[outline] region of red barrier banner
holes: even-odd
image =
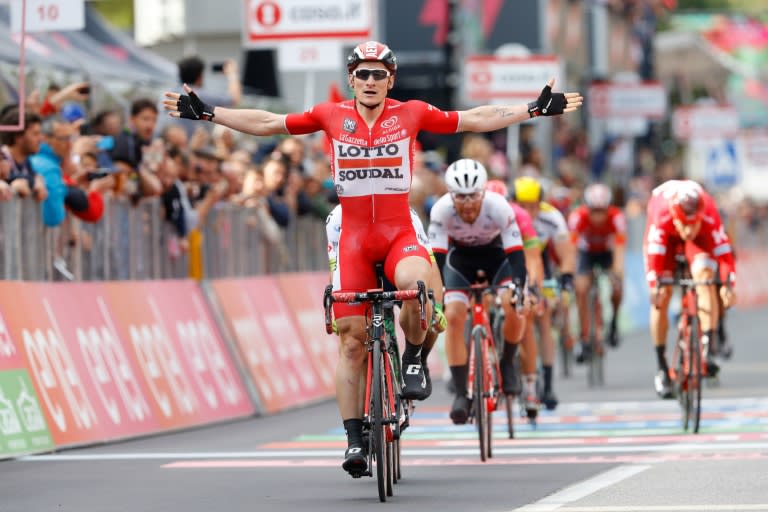
[[[335,396],[335,371],[338,360],[339,346],[339,336],[326,334],[323,305],[323,295],[325,287],[328,283],[328,277],[326,273],[316,273],[280,274],[277,278],[287,304],[294,317],[307,353],[312,355],[311,361],[321,380],[323,389],[327,396]]]
[[[737,298],[737,304],[740,306],[753,306],[762,305],[768,303],[768,269],[765,264],[766,255],[766,251],[750,249],[738,249],[736,265],[737,267],[737,281],[735,289]]]
[[[252,413],[251,405],[203,303],[202,295],[193,282],[173,282],[159,283],[128,282],[122,283],[12,283],[10,292],[0,293],[0,309],[5,315],[8,332],[23,353],[56,445],[69,445],[127,437],[172,428],[204,423]],[[205,349],[219,368],[214,371],[211,364],[201,365],[197,353]],[[166,395],[157,393],[157,382],[165,382]],[[217,378],[227,383],[215,388],[208,385]],[[179,382],[187,383],[181,392]],[[218,407],[208,406],[215,401]]]
[[[0,308],[0,458],[17,455],[50,450],[54,445],[46,420],[27,370],[23,356],[13,341]],[[14,288],[19,287],[17,283],[0,283],[0,297],[5,296],[14,297]]]
[[[211,284],[229,328],[234,337],[253,383],[258,391],[264,412],[275,412],[327,397],[320,380],[310,361],[312,355],[304,347],[300,334],[294,325],[290,309],[286,303],[275,279],[271,277],[259,277],[250,279],[213,280]]]
[[[239,375],[221,338],[199,288],[194,281],[147,281],[143,282],[112,282],[104,284],[111,299],[116,330],[128,341],[148,389],[147,397],[151,401],[158,420],[165,428],[175,428],[249,415],[254,411]]]

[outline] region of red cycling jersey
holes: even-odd
[[[572,239],[579,249],[591,253],[608,252],[616,245],[624,245],[626,238],[626,220],[622,211],[617,206],[609,206],[605,222],[599,225],[594,223],[590,217],[589,208],[583,204],[571,212],[568,218],[568,224]]]
[[[689,262],[693,261],[698,254],[706,254],[718,261],[721,280],[733,286],[735,282],[735,266],[732,249],[713,198],[702,189],[701,194],[704,207],[700,230],[694,239],[686,242],[681,239],[674,225],[669,208],[668,187],[673,186],[667,183],[656,189],[650,198],[647,208],[647,220],[643,246],[648,283],[651,288],[655,287],[659,275],[669,275],[675,270],[675,254],[680,251],[684,251]]]
[[[303,113],[287,114],[285,121],[287,131],[292,134],[305,134],[323,130],[331,141],[330,153],[331,167],[336,190],[344,212],[339,243],[337,266],[333,276],[334,288],[352,291],[362,291],[376,286],[374,263],[383,261],[385,274],[394,284],[394,270],[398,262],[408,256],[419,256],[429,261],[429,254],[418,241],[412,224],[408,198],[412,177],[412,164],[415,154],[416,136],[420,130],[442,133],[454,133],[458,130],[459,113],[455,111],[443,111],[422,101],[401,102],[386,98],[383,112],[370,127],[357,112],[354,100],[316,105]],[[364,314],[364,305],[334,304],[335,317]]]

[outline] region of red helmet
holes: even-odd
[[[497,193],[501,195],[506,198],[508,197],[508,190],[507,186],[503,181],[498,179],[487,181],[486,186],[486,190]]]
[[[669,209],[671,214],[674,219],[684,224],[693,224],[698,221],[703,214],[704,207],[704,203],[702,195],[702,190],[699,185],[693,182],[682,182],[675,191],[669,201]]]
[[[367,61],[375,61],[382,62],[391,73],[395,73],[397,68],[397,60],[393,52],[387,45],[374,41],[369,41],[357,45],[350,53],[347,58],[347,68],[350,73],[362,62]]]

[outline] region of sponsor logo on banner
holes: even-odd
[[[259,394],[260,402],[266,412],[275,412],[307,403],[325,397],[318,375],[313,367],[312,358],[303,343],[301,334],[291,320],[291,313],[275,280],[271,276],[236,280],[214,280],[211,284],[223,314],[235,336],[235,342],[243,360],[247,363],[249,376]]]

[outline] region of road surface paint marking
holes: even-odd
[[[574,457],[493,458],[481,463],[478,457],[458,459],[420,458],[409,458],[402,462],[409,467],[481,466],[556,465],[587,464],[653,464],[676,461],[737,461],[768,459],[768,455],[755,453],[734,454],[718,454],[714,456],[707,456],[699,454],[668,454],[653,456],[637,455]],[[177,461],[161,465],[162,468],[175,469],[278,468],[284,467],[297,468],[336,467],[340,465],[340,454],[336,457],[331,459],[263,460],[244,459],[240,460],[201,460]]]
[[[726,505],[725,504],[715,505],[710,504],[704,505],[670,505],[648,506],[617,506],[565,507],[556,509],[559,512],[664,512],[713,511],[768,511],[768,503],[764,504]],[[528,510],[542,510],[540,509],[525,509]]]
[[[515,509],[516,512],[550,511],[557,510],[564,505],[576,501],[633,476],[648,469],[653,466],[647,465],[628,465],[614,468],[605,472],[566,488],[542,499],[532,504]]]
[[[135,460],[189,459],[234,459],[257,458],[303,458],[310,457],[317,458],[338,456],[340,450],[302,450],[237,452],[123,453],[34,455],[20,457],[15,460],[35,462],[56,461],[90,461]],[[708,452],[713,456],[717,452],[729,450],[736,451],[752,451],[768,449],[768,443],[745,443],[686,443],[665,445],[617,446],[538,448],[512,448],[498,447],[494,449],[494,455],[546,455],[640,453],[645,452],[672,453],[695,453]],[[452,457],[477,456],[477,448],[466,448],[411,449],[404,445],[402,454],[406,457]]]
[[[494,446],[553,446],[576,445],[596,445],[609,444],[613,445],[632,444],[685,442],[691,440],[691,435],[649,435],[647,436],[608,437],[607,436],[578,438],[514,439],[502,438],[494,439]],[[327,440],[307,440],[275,442],[260,445],[259,449],[275,449],[279,450],[296,449],[346,448],[347,442],[342,438],[335,438]],[[415,447],[451,447],[474,446],[478,443],[476,438],[446,440],[432,439],[413,439],[409,438],[403,442],[410,448]],[[744,433],[740,434],[704,434],[696,437],[696,442],[751,441],[768,439],[768,434],[756,433]]]

